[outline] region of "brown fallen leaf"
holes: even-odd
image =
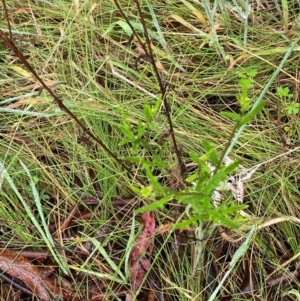
[[[40,272],[38,268],[31,264],[29,260],[15,252],[3,249],[0,249],[0,270],[1,270],[12,277],[22,281],[32,292],[34,294],[42,300],[45,301],[49,301],[50,297],[49,293],[52,292],[54,295],[54,287],[49,279],[42,279]]]
[[[145,275],[149,269],[151,264],[151,257],[153,250],[154,244],[155,222],[155,218],[151,212],[146,212],[142,214],[141,220],[144,225],[144,228],[140,235],[136,238],[135,244],[130,253],[129,259],[130,265],[130,269],[131,273],[130,278],[132,293],[134,293],[138,290],[144,279]],[[147,251],[148,249],[148,258],[146,258]]]

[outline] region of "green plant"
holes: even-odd
[[[230,112],[224,111],[226,112],[221,112],[221,115],[227,117],[236,122],[235,130],[239,129],[242,126],[246,124],[253,119],[256,114],[260,111],[265,104],[262,100],[257,107],[253,109],[252,103],[251,105],[252,100],[249,94],[250,89],[254,87],[254,78],[257,73],[257,69],[251,69],[244,72],[240,72],[239,75],[240,78],[238,82],[238,85],[240,89],[240,93],[237,97],[238,102],[240,106],[240,113]],[[247,112],[251,109],[252,109],[248,114]]]
[[[283,87],[279,86],[276,90],[277,94],[284,103],[285,103],[291,100],[294,96],[291,92],[290,94],[290,89],[287,87]],[[300,105],[298,102],[293,101],[289,103],[284,108],[287,115],[295,115],[299,113],[299,109]]]
[[[235,212],[246,208],[247,206],[233,202],[224,202],[217,206],[213,202],[214,194],[223,183],[227,181],[229,177],[239,165],[241,161],[236,161],[227,165],[223,164],[224,158],[224,154],[220,159],[215,149],[206,139],[202,139],[202,146],[205,152],[201,155],[193,152],[188,153],[190,160],[198,166],[195,172],[183,180],[179,189],[163,185],[158,177],[154,173],[158,169],[167,174],[171,155],[171,150],[165,157],[165,150],[171,147],[166,140],[161,146],[150,138],[158,131],[158,127],[155,122],[155,117],[161,104],[161,98],[158,98],[154,106],[144,105],[144,115],[143,122],[140,118],[135,127],[130,124],[123,108],[122,113],[122,123],[119,127],[124,136],[120,144],[123,145],[128,145],[131,150],[132,156],[123,159],[140,165],[149,184],[138,187],[133,185],[130,187],[134,192],[146,200],[147,205],[136,211],[139,213],[164,207],[166,203],[173,199],[186,206],[186,212],[187,216],[182,221],[178,221],[176,228],[188,227],[192,225],[196,225],[202,221],[210,221],[214,223],[218,223],[231,228],[235,228],[238,226],[233,217]],[[254,118],[257,113],[263,108],[265,102],[261,102],[254,110],[251,110],[251,100],[249,90],[254,86],[254,78],[257,74],[257,70],[251,69],[244,73],[240,73],[240,79],[238,83],[240,89],[240,93],[237,97],[240,107],[240,113],[226,112],[222,112],[221,115],[232,119],[235,123],[229,142],[237,130]],[[141,156],[142,152],[147,152],[148,156]],[[211,164],[216,167],[213,170]]]
[[[299,108],[300,104],[294,101],[293,102],[289,104],[286,108],[286,111],[288,115],[295,115],[299,113]]]
[[[42,190],[38,190],[39,194],[39,198],[44,201],[46,201],[50,199],[50,197],[46,192],[44,189],[40,189]],[[27,194],[30,198],[34,199],[34,197],[35,197],[33,193],[32,188],[30,185],[24,185],[24,188]],[[37,185],[40,180],[39,179],[37,176],[33,176],[32,179],[34,184]]]

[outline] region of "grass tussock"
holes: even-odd
[[[244,202],[249,220],[236,231],[203,221],[191,230],[166,231],[168,223],[176,223],[184,213],[184,208],[178,209],[172,202],[163,209],[155,211],[157,227],[152,261],[139,300],[152,291],[158,300],[211,300],[223,278],[224,282],[218,295],[219,300],[245,300],[252,297],[261,300],[289,300],[298,284],[299,226],[299,131],[299,43],[298,38],[300,9],[298,1],[149,1],[140,2],[144,20],[152,45],[156,66],[163,80],[169,83],[167,97],[176,138],[190,173],[195,168],[186,155],[191,151],[203,156],[202,138],[208,140],[220,157],[228,145],[234,122],[220,114],[221,111],[239,112],[240,78],[250,70],[257,70],[253,85],[247,92],[253,104],[262,94],[266,104],[263,110],[244,128],[229,155],[233,160],[241,159],[247,169],[266,161],[245,186]],[[11,51],[2,43],[0,47],[0,162],[1,200],[0,207],[1,247],[17,250],[48,250],[52,256],[62,256],[55,262],[60,266],[56,274],[69,270],[68,282],[76,285],[75,291],[79,296],[89,286],[96,286],[103,300],[125,300],[129,285],[128,255],[141,225],[139,217],[133,214],[133,210],[146,203],[132,195],[128,185],[138,185],[138,179],[131,176],[83,132],[69,115],[62,111]],[[138,127],[138,120],[145,122],[143,105],[154,105],[160,93],[158,80],[145,57],[137,38],[131,36],[131,29],[113,1],[16,1],[6,0],[14,42],[45,83],[62,99],[65,106],[120,159],[132,156],[131,146],[119,144],[124,137],[119,127],[125,119],[134,128]],[[144,44],[145,36],[136,1],[117,1]],[[162,105],[154,119],[155,130],[149,139],[154,144],[170,129]],[[34,218],[43,226],[42,215],[55,241],[52,252],[46,242],[46,228],[39,231],[33,223]],[[139,151],[140,162],[134,162],[134,175],[148,181],[140,163],[150,152]],[[174,176],[168,168],[164,168],[156,175],[163,184],[171,186]],[[160,153],[170,166],[174,166],[175,158],[171,144]],[[253,224],[259,225],[256,232],[247,245],[243,245]],[[12,294],[3,281],[3,299]],[[1,17],[0,29],[8,33],[7,22]],[[290,96],[278,94],[278,87],[287,88]],[[235,262],[235,254],[244,247],[244,255]],[[65,229],[64,226],[69,215],[75,216]],[[27,204],[32,216],[28,214],[22,200]],[[232,196],[227,196],[227,202],[233,202]],[[90,242],[97,239],[99,245]]]

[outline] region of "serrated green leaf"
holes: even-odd
[[[300,103],[292,102],[291,104],[286,107],[286,111],[288,115],[298,114],[299,112]]]
[[[254,78],[257,74],[258,73],[257,69],[251,69],[247,71],[247,73],[250,77]]]

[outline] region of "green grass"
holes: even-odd
[[[243,166],[249,168],[275,157],[254,174],[250,182],[245,185],[244,203],[250,206],[245,211],[255,220],[266,221],[285,216],[299,217],[299,160],[298,151],[276,158],[280,155],[299,146],[299,114],[287,115],[285,108],[293,101],[298,102],[299,86],[298,66],[299,56],[297,1],[291,1],[286,9],[287,1],[251,2],[247,13],[245,8],[248,1],[222,1],[141,1],[146,25],[153,40],[153,49],[162,77],[172,85],[168,97],[176,139],[183,150],[185,160],[189,151],[203,155],[202,139],[207,139],[221,157],[226,147],[235,123],[220,115],[220,111],[238,112],[239,74],[251,69],[257,69],[254,85],[248,93],[254,104],[262,95],[267,105],[245,128],[232,148],[230,158],[243,160]],[[42,222],[30,182],[31,176],[41,196],[41,206],[47,224],[62,223],[75,205],[82,204],[81,210],[92,213],[88,221],[76,218],[72,226],[55,237],[57,245],[65,250],[72,277],[82,286],[95,283],[106,285],[106,297],[111,301],[114,293],[129,287],[119,283],[122,278],[116,268],[120,266],[129,285],[126,259],[130,250],[129,238],[133,239],[140,227],[139,217],[134,220],[132,210],[122,214],[115,207],[115,200],[129,197],[128,184],[138,185],[138,179],[131,177],[107,153],[86,136],[74,121],[56,105],[44,90],[39,96],[34,89],[39,86],[11,51],[0,44],[0,159],[13,183],[41,226]],[[120,157],[133,156],[129,146],[118,146],[123,136],[118,126],[121,122],[123,109],[130,124],[135,129],[139,119],[145,121],[143,104],[154,104],[160,92],[158,83],[149,64],[138,64],[138,71],[134,67],[141,48],[136,37],[128,47],[130,29],[112,1],[29,1],[19,5],[16,1],[6,0],[15,41],[38,74],[62,98],[65,105],[111,150]],[[208,300],[233,261],[233,256],[245,239],[235,243],[226,241],[218,232],[219,226],[203,222],[203,232],[189,231],[156,234],[152,268],[148,276],[157,286],[150,285],[155,290],[162,289],[166,300]],[[264,299],[268,295],[267,277],[276,270],[278,276],[294,271],[297,265],[296,258],[287,265],[283,264],[299,253],[299,226],[296,220],[287,220],[258,230],[252,238],[244,255],[233,268],[221,288],[221,296],[240,293],[245,274],[250,273],[260,288],[253,293]],[[41,250],[47,247],[46,239],[35,227],[13,188],[1,172],[0,208],[1,242],[5,248],[19,248]],[[144,37],[135,1],[119,1],[120,5],[144,42]],[[156,127],[150,139],[154,144],[169,128],[162,106],[154,120]],[[178,220],[181,213],[171,207],[155,212],[158,227]],[[90,251],[94,255],[85,260],[78,253],[86,248],[86,241],[94,238],[103,235],[101,251]],[[280,98],[275,91],[278,86],[288,87],[293,95],[292,99]],[[86,205],[83,199],[94,198],[101,192],[104,196],[96,207]],[[163,169],[159,178],[168,186],[174,179],[167,169]],[[170,166],[175,159],[169,148],[161,147]],[[137,164],[134,170],[135,175],[147,181],[141,165]],[[212,260],[216,273],[211,284],[209,264]],[[226,233],[234,238],[240,237],[233,229],[226,229]],[[7,31],[7,23],[1,18],[0,29]],[[140,161],[150,153],[139,151]],[[21,162],[28,168],[29,174],[23,169]],[[138,208],[138,198],[135,204],[128,207]],[[243,22],[243,16],[248,13],[247,22]],[[293,290],[291,284],[285,291]],[[270,81],[277,69],[278,74]],[[190,160],[189,173],[193,167]]]

